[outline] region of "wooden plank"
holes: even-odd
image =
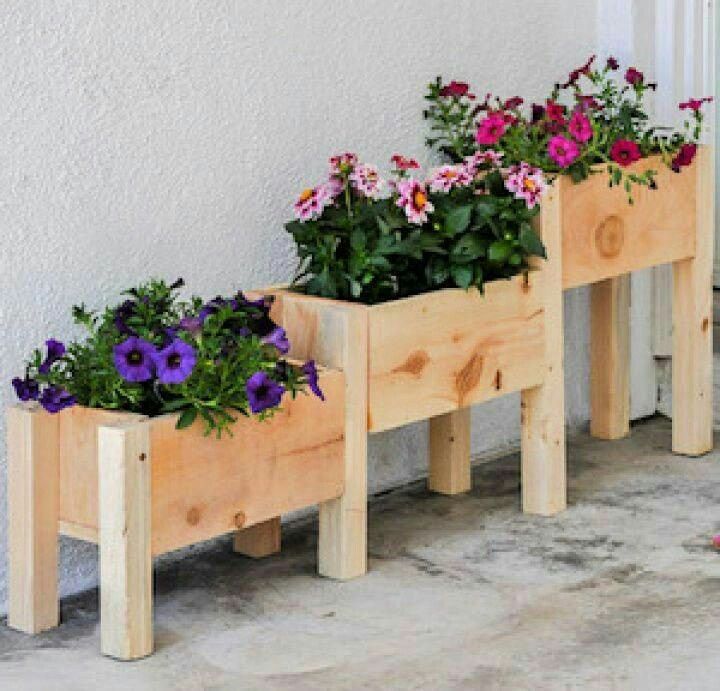
[[[431,491],[449,495],[466,492],[471,489],[470,443],[471,411],[469,407],[433,418],[429,422],[429,473],[428,486]]]
[[[561,212],[562,239],[563,285],[565,289],[595,282],[627,273],[635,270],[688,258],[695,254],[695,235],[693,225],[696,201],[696,163],[679,175],[671,171],[655,156],[637,162],[627,172],[640,172],[650,168],[657,171],[658,189],[636,188],[633,193],[634,205],[629,205],[623,189],[607,187],[607,175],[604,168],[577,186],[569,178],[562,176],[555,182],[562,190],[563,202]]]
[[[542,263],[545,321],[544,381],[541,385],[523,391],[521,397],[521,433],[522,505],[525,512],[543,515],[554,515],[566,508],[566,479],[563,350],[564,352],[561,236],[561,217],[563,186],[561,181],[550,188],[544,199],[538,225],[540,233],[547,249],[548,259]]]
[[[673,452],[696,457],[709,451],[713,448],[713,370],[712,337],[713,332],[712,293],[714,226],[714,155],[711,147],[701,147],[696,160],[696,171],[698,192],[693,216],[697,252],[695,257],[674,263],[673,268],[673,356],[672,360],[673,412]]]
[[[153,650],[151,524],[151,466],[149,425],[146,421],[123,426],[100,427],[98,431],[99,479],[101,648],[103,654],[122,660],[137,659],[151,654]]]
[[[57,526],[58,512],[58,418],[39,409],[15,406],[7,410],[8,456],[8,544],[9,574],[8,626],[31,635],[57,626],[59,621],[57,574],[58,548]]]
[[[344,404],[345,388],[343,372],[322,369],[319,383],[327,397],[325,403],[311,394],[284,399],[281,410],[269,420],[239,419],[233,428],[233,436],[220,439],[205,435],[199,420],[192,428],[178,432],[175,428],[177,416],[164,416],[149,420],[153,455],[152,478],[152,554],[159,554],[236,530],[241,525],[246,527],[272,519],[282,514],[339,497],[343,491]]]
[[[591,421],[590,426],[591,436],[603,439],[619,439],[629,434],[630,406],[630,275],[625,275],[596,283],[591,286],[591,331],[590,346]]]
[[[456,289],[442,290],[374,306],[369,311],[369,429],[374,433],[435,416],[539,384],[543,375],[544,326],[542,272],[535,271],[504,281],[495,281],[486,285],[484,296],[475,289],[467,291]]]
[[[99,532],[97,527],[93,527],[61,520],[62,521],[58,521],[58,532],[62,535],[76,539],[96,544],[99,542]]]
[[[344,495],[320,505],[319,530],[319,573],[328,577],[345,580],[363,575],[367,568],[367,360],[368,344],[367,307],[282,292],[278,296],[275,313],[281,321],[289,336],[292,356],[301,359],[314,358],[324,365],[342,369],[346,377]]]
[[[239,530],[235,533],[233,547],[235,552],[253,558],[263,558],[281,551],[281,517],[275,517],[245,529]]]

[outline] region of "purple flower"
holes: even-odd
[[[246,384],[246,391],[251,412],[255,414],[259,413],[267,409],[276,407],[279,405],[285,391],[285,387],[274,381],[264,372],[258,371],[249,378]]]
[[[153,355],[157,352],[155,346],[142,338],[131,336],[122,343],[114,346],[114,363],[118,372],[127,382],[142,382],[151,379],[153,375]]]
[[[302,366],[302,370],[307,379],[307,383],[313,393],[324,402],[325,400],[325,396],[319,386],[318,379],[318,374],[315,362],[314,360],[309,360]]]
[[[48,374],[52,365],[64,355],[66,351],[66,348],[64,344],[54,339],[50,339],[45,342],[48,350],[47,356],[38,368],[38,372],[42,374]]]
[[[127,300],[115,309],[114,316],[114,323],[119,332],[124,335],[135,336],[136,334],[126,323],[127,319],[134,315],[135,307],[135,302],[132,300]]]
[[[179,328],[195,336],[199,334],[202,330],[204,320],[199,317],[186,316],[181,319],[179,324]]]
[[[152,357],[156,367],[159,382],[163,384],[180,384],[190,376],[196,363],[197,358],[194,348],[180,339],[175,339],[170,345],[154,353]]]
[[[39,386],[38,382],[26,376],[24,380],[17,377],[12,380],[12,385],[19,400],[24,402],[38,399],[39,391]]]
[[[273,296],[262,296],[255,300],[248,299],[242,292],[238,292],[236,299],[239,305],[249,307],[254,307],[268,312],[273,301]]]
[[[268,335],[261,339],[264,344],[265,344],[274,346],[280,353],[285,354],[290,350],[290,344],[285,331],[282,327],[275,327]]]
[[[611,56],[607,58],[606,67],[606,69],[611,70],[617,70],[619,67],[619,63],[617,59]]]
[[[45,410],[50,413],[57,413],[64,409],[75,405],[76,401],[75,397],[65,390],[55,386],[48,386],[42,393],[39,399],[40,403]]]

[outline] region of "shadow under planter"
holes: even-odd
[[[57,583],[58,533],[98,544],[100,553],[101,645],[103,654],[126,660],[147,656],[153,652],[152,605],[152,557],[157,555],[236,530],[235,550],[258,557],[280,550],[280,514],[340,498],[344,490],[344,373],[321,369],[319,379],[328,403],[306,395],[284,401],[281,410],[264,422],[239,416],[231,437],[205,436],[200,422],[185,430],[175,430],[177,414],[151,418],[136,414],[76,407],[52,416],[37,407],[14,406],[8,410],[9,483],[9,626],[28,633],[36,633],[59,625]],[[335,537],[324,535],[325,544]]]

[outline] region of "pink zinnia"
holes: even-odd
[[[369,164],[360,164],[356,165],[349,177],[350,182],[355,190],[367,197],[375,200],[379,195],[385,182],[381,178],[376,166]]]
[[[504,134],[507,128],[507,124],[504,116],[500,113],[491,113],[480,122],[476,135],[476,141],[482,145],[491,146],[496,144]]]
[[[418,162],[412,158],[407,158],[399,154],[394,154],[391,158],[391,162],[393,163],[395,170],[400,171],[406,171],[412,169],[416,169],[420,167]]]
[[[357,163],[358,159],[356,154],[350,152],[346,152],[334,156],[329,159],[330,167],[330,175],[333,176],[350,173]]]
[[[641,154],[640,149],[636,142],[625,139],[620,139],[615,141],[610,150],[610,156],[614,162],[623,167],[629,166],[641,158]]]
[[[593,135],[592,127],[589,118],[578,110],[576,110],[571,117],[568,124],[568,130],[573,137],[579,142],[584,143],[591,139]]]
[[[547,187],[545,179],[541,170],[531,166],[523,161],[520,165],[516,165],[511,167],[507,178],[505,182],[505,186],[517,199],[522,199],[526,202],[527,208],[532,209],[539,203],[540,199]]]
[[[295,215],[302,222],[310,220],[314,220],[322,215],[324,208],[332,201],[332,197],[326,185],[321,185],[314,188],[306,188],[300,195],[294,205]]]
[[[396,202],[397,206],[403,208],[409,221],[414,224],[421,225],[428,220],[427,214],[433,211],[434,207],[428,198],[425,186],[417,180],[412,178],[408,178],[397,181],[396,187],[399,197]]]
[[[472,155],[465,158],[465,167],[469,174],[474,177],[480,167],[485,164],[495,167],[500,167],[502,163],[503,153],[492,149],[489,149],[477,152]]]
[[[551,138],[548,143],[548,155],[559,167],[564,168],[572,164],[578,158],[580,151],[577,144],[574,140],[558,135]]]
[[[442,192],[446,193],[455,187],[465,187],[472,183],[473,175],[464,165],[444,165],[432,172],[429,184],[431,191],[436,192]]]

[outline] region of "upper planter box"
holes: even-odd
[[[371,306],[361,305],[303,295],[283,290],[278,292],[274,316],[288,332],[295,356],[333,347],[332,343],[342,347],[337,337],[333,338],[330,324],[333,314],[347,310],[355,315],[355,333],[351,338],[368,344],[361,357],[367,360],[367,432],[378,432],[450,412],[515,391],[535,386],[542,383],[545,347],[542,271],[531,271],[526,274],[486,284],[483,296],[476,290],[446,289]],[[337,362],[339,353],[324,352],[329,361]]]
[[[697,195],[697,160],[679,174],[670,171],[658,155],[641,160],[626,170],[630,173],[651,169],[657,172],[657,190],[637,186],[633,189],[634,203],[630,205],[624,192],[621,188],[609,188],[604,167],[599,167],[598,173],[578,185],[566,176],[560,176],[553,185],[560,188],[562,240],[563,288],[571,288],[618,276],[635,270],[694,257],[696,240],[695,227]]]

